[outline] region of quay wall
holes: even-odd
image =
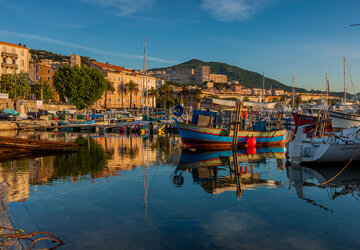
[[[60,104],[49,104],[43,103],[42,108],[40,109],[42,109],[50,111],[59,111],[68,110],[68,105]],[[12,99],[0,99],[0,110],[5,108],[14,109],[15,105],[15,101]],[[24,107],[24,108],[26,112],[35,111],[36,109],[36,104],[34,101],[30,100],[22,100]],[[70,105],[70,109],[76,109],[74,105]]]

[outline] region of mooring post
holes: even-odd
[[[234,126],[233,137],[233,144],[232,142],[233,151],[237,151],[238,135],[239,128],[241,116],[241,104],[242,104],[239,100],[237,103],[235,118]]]

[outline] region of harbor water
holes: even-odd
[[[6,214],[14,228],[22,228],[25,232],[42,231],[54,233],[66,243],[57,249],[290,249],[360,249],[360,239],[357,234],[360,228],[360,169],[355,165],[348,168],[330,183],[323,185],[318,185],[336,175],[344,165],[328,167],[323,165],[307,167],[292,165],[287,161],[284,149],[260,149],[250,152],[245,149],[237,152],[238,170],[233,166],[234,156],[228,152],[182,152],[180,137],[176,135],[148,136],[112,134],[46,133],[22,133],[19,137],[79,143],[85,144],[74,153],[28,159],[19,159],[0,163],[0,184],[3,200],[8,205]],[[38,247],[47,248],[49,243],[41,242]],[[26,241],[20,244],[29,246]]]

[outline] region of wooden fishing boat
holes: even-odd
[[[351,128],[360,126],[360,115],[358,114],[351,114],[343,112],[337,111],[329,111],[329,115],[332,120],[332,123],[334,128]]]
[[[57,142],[41,140],[28,139],[20,138],[4,137],[0,137],[0,161],[7,161],[9,160],[25,158],[38,156],[49,155],[74,152],[75,151],[70,148],[74,147],[79,146],[78,144],[70,143]]]
[[[83,121],[77,121],[71,120],[68,122],[67,122],[60,120],[59,123],[59,125],[86,125],[95,124],[95,120]]]
[[[187,124],[179,122],[176,119],[176,123],[180,133],[181,138],[184,148],[198,148],[196,149],[217,148],[219,149],[224,148],[231,148],[232,146],[234,130],[229,131],[225,129],[221,129],[208,127],[204,127],[192,124]],[[260,131],[238,131],[238,147],[246,146],[248,138],[253,137],[255,138],[257,146],[266,146],[281,145],[285,145],[285,129],[278,129],[280,130]]]
[[[313,124],[317,122],[318,121],[318,117],[316,116],[309,115],[292,112],[293,119],[296,126],[301,126],[309,124]],[[328,121],[326,124],[325,130],[328,131],[332,130],[332,125],[331,121]],[[307,133],[311,131],[312,130],[314,130],[316,125],[310,125],[312,126],[307,126],[305,129],[305,133]],[[297,131],[298,130],[295,130],[295,134]]]

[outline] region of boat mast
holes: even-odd
[[[295,78],[293,75],[293,87],[292,100],[292,104],[294,110],[295,104]]]
[[[345,111],[346,109],[346,57],[344,57],[344,99]]]
[[[264,95],[264,100],[266,96],[266,94],[264,93],[265,87],[265,76],[263,71],[263,81],[262,90],[261,90]]]
[[[143,88],[145,96],[145,107],[147,108],[147,112],[149,116],[148,103],[148,94],[147,77],[147,60],[146,43],[146,38],[144,38],[144,61],[143,65],[144,69],[144,75]],[[143,114],[144,112],[144,105],[143,107]],[[148,118],[149,120],[149,117]]]
[[[329,85],[328,72],[326,72],[326,88],[327,102],[330,107],[330,92]]]

